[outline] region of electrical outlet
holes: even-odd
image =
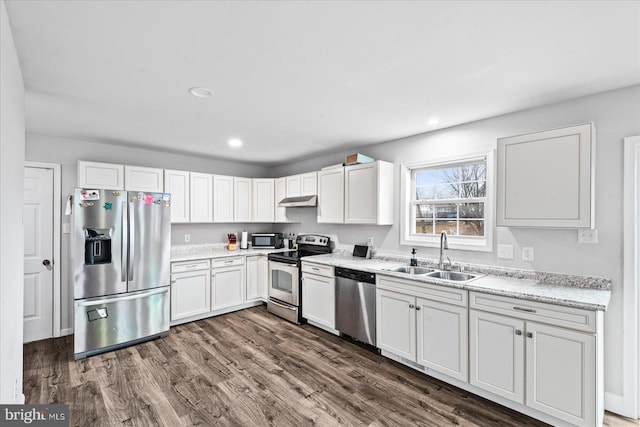
[[[367,246],[372,247],[373,247],[374,241],[373,237],[368,237],[367,240]]]
[[[578,232],[578,242],[581,243],[598,243],[598,230],[596,229],[579,229]]]
[[[185,243],[189,243],[191,238],[190,234],[184,234],[184,241]]]
[[[65,234],[69,234],[70,232],[70,223],[62,223],[62,233]]]
[[[534,261],[534,248],[532,247],[522,247],[522,260],[525,261]]]
[[[513,245],[504,245],[499,244],[497,247],[497,257],[500,259],[506,259],[513,260],[514,258],[514,250]]]

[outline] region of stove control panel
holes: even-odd
[[[298,235],[296,240],[298,244],[312,245],[321,246],[330,246],[330,237],[326,236],[316,235],[306,234],[308,235]]]

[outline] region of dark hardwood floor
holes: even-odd
[[[65,403],[70,405],[71,426],[213,426],[218,425],[263,426],[349,425],[392,426],[420,425],[425,426],[540,426],[545,424],[412,370],[357,345],[308,325],[296,326],[268,313],[263,306],[174,327],[168,337],[77,361],[73,361],[73,341],[71,336],[26,344],[24,348],[24,386],[27,403]],[[607,415],[606,424],[610,426],[637,425],[621,418]]]

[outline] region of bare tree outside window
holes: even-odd
[[[486,197],[486,161],[474,161],[468,163],[417,169],[414,173],[415,193],[414,191],[415,215],[414,229],[416,234],[439,234],[442,230],[451,235],[472,236],[485,236],[485,227],[484,208]]]

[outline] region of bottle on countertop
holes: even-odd
[[[410,266],[417,266],[418,264],[417,265],[416,253],[416,249],[414,248],[412,248],[411,256],[412,255],[410,262]]]

